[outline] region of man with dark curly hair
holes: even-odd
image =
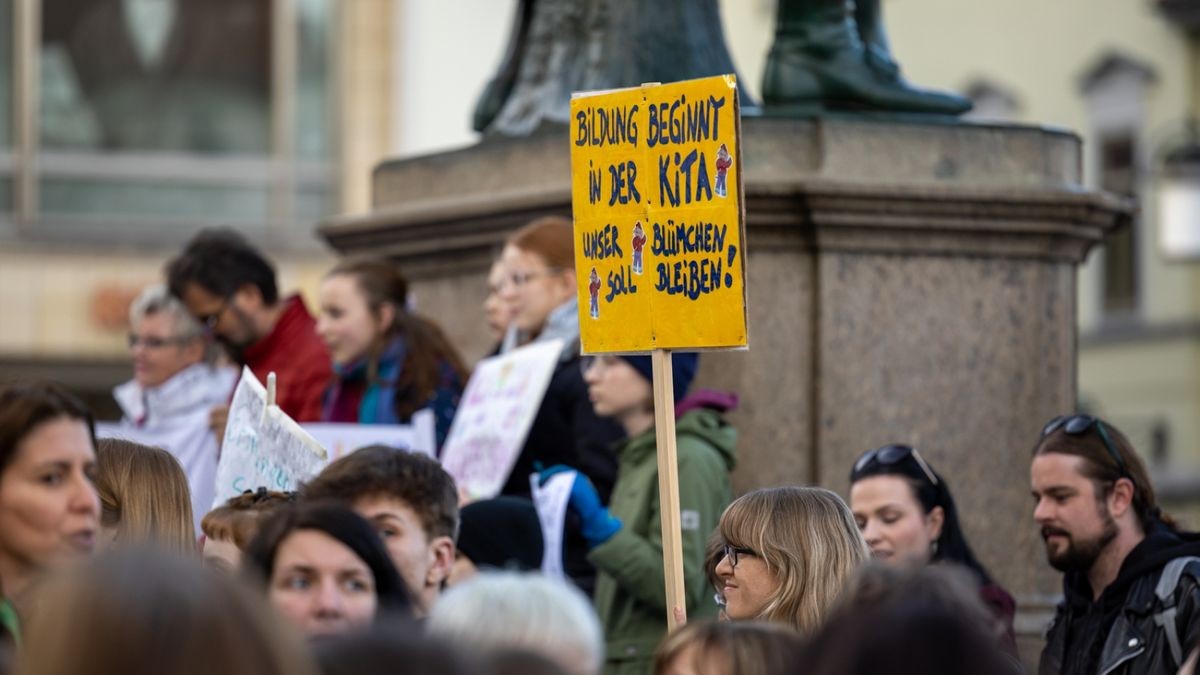
[[[424,616],[434,604],[453,565],[459,521],[458,493],[453,478],[432,458],[381,445],[362,448],[333,462],[299,491],[303,500],[334,500],[347,504],[376,527],[393,561],[412,593],[415,614]]]

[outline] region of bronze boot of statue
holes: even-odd
[[[879,0],[860,0],[856,8],[852,0],[779,0],[776,37],[768,58],[763,85],[763,97],[768,113],[787,114],[811,114],[826,110],[860,110],[957,115],[969,110],[972,102],[960,96],[913,87],[901,77],[899,67],[891,56],[882,22]]]

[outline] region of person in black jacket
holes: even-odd
[[[502,490],[503,495],[530,496],[529,477],[538,462],[544,467],[562,464],[577,469],[591,480],[606,505],[616,476],[617,461],[611,446],[625,434],[615,422],[597,417],[592,408],[580,363],[579,324],[572,224],[567,218],[552,216],[536,220],[516,231],[507,240],[501,256],[506,276],[501,288],[502,296],[512,309],[513,317],[501,349],[505,352],[525,344],[553,339],[564,340],[564,347],[524,446]]]
[[[593,483],[602,503],[607,506],[617,474],[616,442],[625,437],[625,431],[612,420],[597,417],[589,398],[580,359],[578,289],[574,266],[573,226],[567,218],[552,216],[535,220],[513,233],[506,241],[500,260],[504,273],[499,292],[513,314],[500,353],[534,342],[559,339],[565,344],[522,449],[500,494],[528,499],[531,493],[530,474],[542,469],[562,464],[578,470]],[[592,595],[596,572],[587,559],[587,545],[580,533],[580,523],[576,514],[568,513],[563,542],[563,569],[585,594]]]
[[[1172,519],[1159,509],[1147,472],[1125,435],[1109,424],[1088,414],[1054,418],[1046,425],[1034,452],[1030,478],[1036,504],[1034,517],[1041,530],[1050,564],[1064,573],[1064,595],[1049,633],[1038,670],[1043,675],[1152,675],[1176,673],[1200,635],[1200,536],[1179,532]]]

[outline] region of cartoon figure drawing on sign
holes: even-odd
[[[632,244],[633,257],[632,260],[632,270],[634,274],[642,275],[643,269],[643,249],[647,239],[640,221],[636,221],[633,229]]]
[[[600,277],[595,267],[592,267],[589,277],[589,288],[590,300],[589,309],[591,318],[595,319],[599,319],[599,293],[601,286]]]
[[[727,196],[726,178],[728,170],[732,165],[732,158],[727,148],[726,144],[722,143],[718,148],[715,164],[716,171],[715,182],[715,189],[716,194],[723,198]]]

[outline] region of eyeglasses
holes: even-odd
[[[130,349],[134,349],[140,345],[148,349],[160,349],[173,344],[182,344],[187,342],[188,338],[178,337],[173,337],[165,338],[150,336],[142,337],[132,333],[128,335],[128,344]]]
[[[926,477],[933,486],[938,486],[939,482],[935,474],[916,449],[910,446],[901,444],[891,444],[877,449],[866,452],[856,461],[852,473],[857,475],[864,470],[873,462],[886,466],[894,465],[910,457],[915,461]]]
[[[736,547],[727,544],[723,546],[723,556],[729,560],[732,568],[736,569],[739,561],[739,556],[746,555],[754,557],[759,557],[758,553],[751,549],[742,547]]]
[[[230,299],[229,297],[225,297],[217,309],[207,315],[199,316],[196,319],[202,324],[204,328],[210,335],[215,332],[215,328],[219,321],[221,316],[227,307]]]
[[[1104,424],[1100,419],[1083,413],[1070,416],[1057,416],[1045,425],[1040,436],[1044,438],[1061,428],[1068,434],[1074,436],[1082,435],[1094,426],[1107,451],[1113,459],[1121,476],[1132,479],[1124,461],[1114,446]]]
[[[563,268],[548,268],[544,269],[524,272],[513,272],[506,276],[506,281],[515,287],[519,287],[540,276],[552,276],[563,272]]]

